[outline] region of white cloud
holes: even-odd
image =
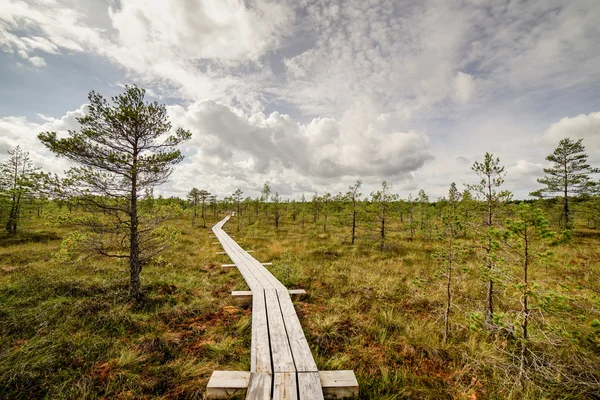
[[[539,163],[535,163],[525,160],[518,160],[516,164],[509,166],[506,170],[512,180],[519,179],[523,177],[533,176],[534,177],[539,177],[543,176],[543,165]]]
[[[475,81],[472,75],[461,72],[458,72],[455,79],[455,97],[459,103],[465,104],[471,101],[474,97],[476,93],[476,86]]]
[[[79,124],[75,119],[84,115],[88,105],[83,105],[76,110],[67,113],[62,118],[54,118],[42,115],[38,115],[45,123],[38,123],[32,122],[24,117],[6,117],[0,118],[0,161],[4,160],[7,156],[6,151],[19,145],[23,150],[28,151],[35,165],[42,167],[45,172],[61,173],[68,168],[68,162],[62,159],[57,159],[51,152],[47,150],[37,138],[38,133],[49,131],[55,131],[61,136],[66,136],[68,130],[75,130],[79,128]]]
[[[206,59],[238,63],[257,59],[267,51],[273,49],[293,18],[293,10],[275,2],[263,0],[248,2],[238,0],[206,1],[185,0],[176,2],[167,2],[159,0],[130,0],[121,2],[119,6],[108,9],[113,26],[118,32],[120,45],[134,53],[136,57],[143,58],[148,51],[153,58],[159,51],[163,55],[172,54],[181,59],[194,60]]]
[[[542,138],[546,141],[552,143],[558,143],[558,141],[566,137],[577,139],[583,138],[584,142],[591,141],[596,149],[600,148],[600,120],[600,112],[594,112],[589,114],[581,114],[575,117],[566,117],[555,123],[554,123],[543,133]]]
[[[32,57],[30,57],[29,60],[34,66],[38,67],[42,67],[46,66],[46,63],[44,59],[40,57],[36,56]]]
[[[594,112],[587,114],[581,114],[574,117],[566,117],[553,124],[543,132],[538,141],[541,145],[545,145],[548,149],[548,154],[557,146],[560,140],[567,137],[574,140],[583,139],[583,143],[589,156],[589,161],[595,166],[600,166],[600,112]]]
[[[2,4],[2,13],[0,13],[0,50],[17,54],[22,58],[30,60],[36,67],[42,67],[46,64],[40,56],[33,56],[34,52],[42,52],[52,54],[59,54],[60,52],[79,51],[86,49],[94,50],[102,47],[101,30],[88,27],[82,22],[83,16],[74,10],[63,6],[57,0],[47,0],[29,3],[24,1],[6,0]]]
[[[341,178],[351,181],[356,178],[377,181],[385,178],[404,179],[434,157],[429,152],[429,139],[425,134],[413,131],[402,132],[392,129],[386,117],[365,114],[356,109],[347,113],[339,120],[331,118],[316,118],[305,124],[299,123],[289,116],[275,112],[267,116],[261,113],[247,115],[243,111],[212,101],[194,102],[186,109],[180,106],[170,106],[169,112],[175,124],[189,128],[194,134],[187,151],[198,151],[193,157],[195,168],[211,171],[220,176],[229,176],[241,180],[257,181],[270,174],[272,179],[296,179],[288,183],[293,187],[300,182],[307,184],[306,179],[297,179],[304,177],[317,184],[330,183]]]

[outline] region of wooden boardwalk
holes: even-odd
[[[213,231],[226,253],[243,276],[251,291],[252,301],[252,325],[251,372],[215,371],[207,388],[209,398],[227,398],[240,389],[246,390],[246,399],[283,399],[316,400],[324,399],[324,392],[340,397],[357,394],[358,386],[352,371],[343,371],[319,372],[305,337],[288,290],[259,262],[238,245],[222,228],[229,218],[228,216],[212,227]]]

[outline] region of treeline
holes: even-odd
[[[433,238],[448,207],[462,210],[466,230],[475,225],[479,218],[487,228],[492,227],[496,218],[510,205],[525,203],[533,204],[543,210],[545,216],[556,230],[571,229],[576,215],[590,227],[595,229],[600,219],[600,182],[592,181],[592,176],[600,171],[586,163],[587,157],[581,140],[563,139],[553,154],[546,158],[555,165],[545,169],[546,177],[537,180],[546,186],[530,194],[539,200],[515,200],[510,192],[502,189],[506,175],[505,168],[493,155],[486,153],[481,161],[473,163],[474,178],[480,180],[466,185],[460,192],[455,183],[451,183],[448,195],[432,201],[424,189],[419,190],[416,196],[410,195],[405,199],[394,193],[391,185],[383,181],[380,189],[364,196],[361,191],[363,182],[359,180],[349,187],[347,192],[314,194],[309,199],[303,194],[300,200],[283,200],[278,193],[272,193],[270,184],[266,181],[259,197],[242,199],[243,192],[239,189],[234,193],[220,200],[222,208],[238,212],[240,224],[271,223],[276,230],[283,223],[298,224],[303,227],[307,223],[320,224],[325,233],[332,226],[348,226],[348,239],[352,244],[360,237],[366,239],[378,238],[379,245],[383,250],[390,228],[385,225],[397,220],[401,226],[400,231],[410,238],[418,237]],[[194,211],[201,203],[203,211],[207,201],[217,201],[215,196],[207,191],[193,188],[188,197]],[[484,217],[480,211],[485,211]]]

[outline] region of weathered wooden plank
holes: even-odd
[[[232,291],[231,294],[234,300],[237,305],[242,305],[250,303],[252,299],[253,293],[252,291]],[[294,289],[289,291],[290,296],[301,296],[306,294],[306,291],[302,289]]]
[[[320,378],[318,372],[298,372],[298,382],[299,400],[323,400],[324,398],[323,392],[321,388]]]
[[[298,372],[314,372],[318,371],[317,367],[307,342],[289,294],[285,291],[277,291],[278,298],[290,345],[294,359],[296,368]]]
[[[358,396],[359,392],[359,387],[354,372],[351,370],[340,370],[338,371],[319,371],[319,375],[323,392],[326,397],[342,398]]]
[[[284,373],[274,373],[273,378],[273,393],[272,400],[298,400],[298,391],[295,372],[286,372]]]
[[[265,300],[266,304],[269,329],[269,336],[271,347],[271,353],[273,364],[273,372],[295,372],[296,370],[292,353],[280,307],[277,292],[274,290],[265,289]]]
[[[247,304],[251,302],[253,297],[253,292],[251,291],[232,291],[231,294],[236,305],[243,305]]]
[[[250,378],[250,382],[247,390],[246,399],[251,400],[271,400],[271,394],[272,378],[271,374],[263,373],[252,373]]]
[[[206,395],[208,399],[219,399],[242,398],[245,394],[250,381],[251,373],[244,371],[214,371],[212,374],[207,386]]]
[[[291,289],[287,291],[290,295],[291,296],[303,296],[307,294],[307,292],[303,289]]]
[[[260,374],[272,372],[269,336],[269,332],[267,322],[267,315],[264,294],[255,293],[253,297],[252,312],[252,327],[251,372]]]

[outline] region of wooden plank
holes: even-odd
[[[224,269],[228,269],[237,268],[236,264],[222,264],[221,268],[222,267]]]
[[[265,301],[265,296],[257,293],[253,296],[252,313],[251,367],[251,372],[262,374],[263,373],[272,373],[269,336],[267,321],[267,317]]]
[[[324,400],[324,394],[321,388],[320,376],[318,372],[298,372],[298,382],[299,400]]]
[[[275,373],[273,376],[273,393],[272,400],[298,400],[298,391],[295,372],[287,372],[285,373]]]
[[[278,297],[276,291],[267,289],[265,292],[265,299],[267,312],[267,316],[269,328],[269,336],[271,347],[271,353],[273,364],[273,373],[284,372],[295,372],[296,370],[292,353],[280,307]]]
[[[217,255],[222,255],[227,254],[227,252],[216,252]]]
[[[246,399],[253,400],[270,400],[271,396],[272,376],[266,373],[259,373],[261,374],[251,373],[250,381],[247,392]]]
[[[303,296],[307,294],[307,292],[303,289],[291,289],[287,292],[292,296]]]
[[[317,372],[318,370],[315,362],[305,337],[303,330],[299,321],[290,296],[286,291],[277,291],[280,306],[286,328],[287,334],[294,358],[296,368],[298,372]]]
[[[242,398],[246,391],[249,384],[251,375],[250,372],[242,371],[214,371],[212,374],[207,386],[206,395],[208,399],[219,399]]]
[[[253,292],[251,291],[232,291],[231,294],[236,305],[243,305],[247,304],[251,302],[253,297]]]
[[[359,392],[359,387],[354,372],[351,370],[340,370],[338,371],[319,371],[319,375],[323,392],[323,394],[327,397],[343,398],[348,397],[358,396]]]
[[[234,300],[237,305],[242,305],[250,303],[252,299],[253,293],[252,291],[232,291],[231,294]],[[302,289],[294,289],[289,291],[290,295],[295,296],[301,296],[306,294],[306,291]]]
[[[270,266],[274,264],[269,262],[267,263],[260,263],[264,266]]]

